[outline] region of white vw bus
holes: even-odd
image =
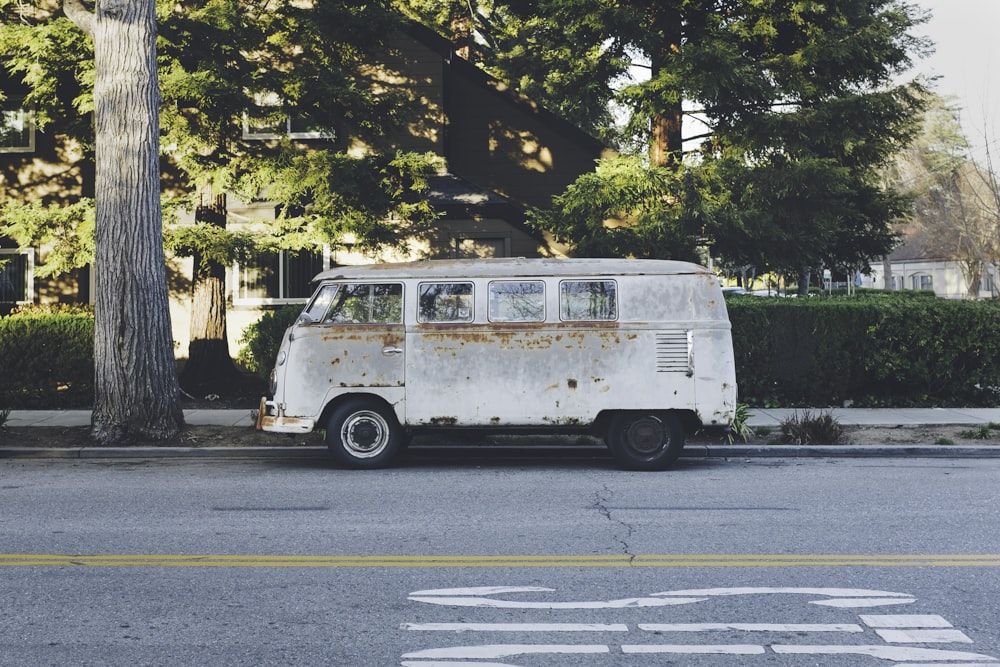
[[[737,395],[730,324],[717,277],[701,266],[675,261],[607,259],[476,259],[336,267],[317,276],[318,287],[296,323],[285,332],[273,374],[270,399],[262,399],[257,427],[270,432],[303,432],[324,428],[330,450],[340,464],[357,469],[389,465],[415,431],[438,429],[491,429],[509,432],[589,432],[602,435],[618,463],[630,469],[662,469],[677,460],[688,431],[704,428],[729,429],[734,418]]]

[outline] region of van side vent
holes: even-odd
[[[670,331],[656,334],[656,358],[657,372],[681,372],[687,374],[690,378],[693,374],[693,360],[692,356],[693,342],[692,331]]]

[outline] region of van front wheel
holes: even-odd
[[[626,412],[615,413],[610,422],[606,441],[613,456],[624,468],[632,470],[662,470],[674,463],[679,457],[684,446],[684,432],[678,420],[670,414],[660,413]]]
[[[342,465],[356,469],[371,469],[385,467],[396,457],[403,445],[403,432],[391,410],[387,407],[373,401],[354,399],[346,402],[332,412],[327,425],[326,442],[334,458]]]

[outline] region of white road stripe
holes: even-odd
[[[868,626],[874,628],[953,628],[952,624],[939,615],[863,615],[859,617]]]
[[[952,629],[876,629],[875,633],[888,643],[975,643],[960,630]]]
[[[868,598],[873,597],[885,598],[904,597],[913,597],[909,594],[875,590],[838,588],[779,587],[737,587],[735,588],[722,588],[700,589],[669,591],[650,594],[656,596],[722,596],[768,594],[791,594],[822,595],[841,598],[858,597]]]
[[[982,654],[967,652],[911,647],[902,647],[875,645],[836,645],[832,646],[812,645],[773,645],[769,647],[776,653],[783,654],[823,655],[840,655],[847,654],[864,655],[882,659],[906,662],[935,660],[933,661],[992,661],[996,665],[997,658]]]
[[[509,663],[474,661],[476,662],[459,661],[461,662],[449,661],[411,661],[405,660],[401,663],[401,667],[520,667]]]
[[[505,593],[528,592],[553,592],[555,589],[543,587],[525,586],[482,586],[478,587],[449,588],[441,589],[431,589],[411,592],[410,596],[452,596],[471,595],[476,596],[491,595]]]
[[[676,645],[662,644],[660,645],[621,645],[622,651],[627,654],[715,654],[738,655],[754,655],[766,653],[764,647],[757,645]]]
[[[459,623],[402,623],[400,628],[404,630],[419,631],[437,631],[460,632],[468,631],[487,632],[628,632],[628,626],[624,624],[590,624],[556,623]]]
[[[847,599],[837,599],[810,601],[810,604],[834,607],[837,608],[864,608],[893,605],[910,604],[915,602],[916,598],[849,598]]]
[[[481,607],[515,609],[609,609],[654,607],[687,604],[703,601],[707,598],[632,598],[604,601],[537,602],[504,600],[480,597],[423,597],[411,595],[408,599],[412,601],[440,605],[464,607]]]
[[[529,645],[521,644],[496,644],[494,645],[463,646],[429,649],[403,654],[403,658],[485,659],[505,658],[518,655],[535,654],[587,654],[610,653],[610,648],[606,645],[583,645],[533,644]]]
[[[643,624],[638,624],[639,629],[652,632],[692,632],[738,630],[752,632],[842,632],[859,633],[865,631],[860,625],[854,624],[776,624],[754,623],[696,623],[674,624]]]

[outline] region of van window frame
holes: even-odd
[[[489,281],[487,288],[487,317],[489,322],[508,323],[529,323],[542,322],[546,321],[546,284],[544,280],[536,279],[525,279],[512,278],[508,279],[499,279]],[[540,297],[540,314],[535,318],[509,318],[499,317],[499,313],[494,313],[494,285],[508,285],[510,284],[524,284],[537,285],[541,287],[540,291],[530,295],[538,294]]]
[[[619,294],[618,283],[615,279],[599,278],[570,278],[559,281],[558,297],[559,317],[562,322],[609,322],[618,321],[620,315],[619,310]],[[568,307],[570,303],[564,298],[567,294],[566,287],[571,284],[582,284],[585,283],[599,283],[611,285],[611,317],[595,317],[591,316],[579,317],[571,317],[572,313]]]
[[[470,280],[430,280],[417,282],[417,322],[423,324],[467,324],[475,321],[475,299],[476,291],[474,282]],[[439,297],[456,297],[456,313],[460,314],[463,310],[463,306],[458,305],[458,301],[466,301],[460,297],[467,297],[467,309],[468,315],[464,317],[442,318],[429,318],[425,316],[425,309],[424,302],[425,296],[424,288],[431,286],[459,286],[468,288],[468,293],[448,293],[434,296]],[[436,316],[438,309],[438,302],[435,298],[434,312]]]
[[[343,326],[385,325],[398,325],[404,323],[405,284],[401,281],[376,282],[372,281],[346,281],[321,285],[304,309],[300,317],[300,321],[305,324],[315,324]],[[368,318],[363,321],[337,321],[332,318],[334,311],[338,312],[347,298],[361,297],[353,293],[346,297],[342,296],[346,288],[364,286],[368,288],[368,294],[364,297],[368,302]],[[380,296],[385,297],[397,297],[392,319],[375,319],[374,300]],[[310,313],[316,302],[326,291],[328,287],[334,290],[329,303],[319,319],[314,319]],[[373,288],[380,287],[398,287],[398,294],[394,293],[379,295],[373,293]]]

